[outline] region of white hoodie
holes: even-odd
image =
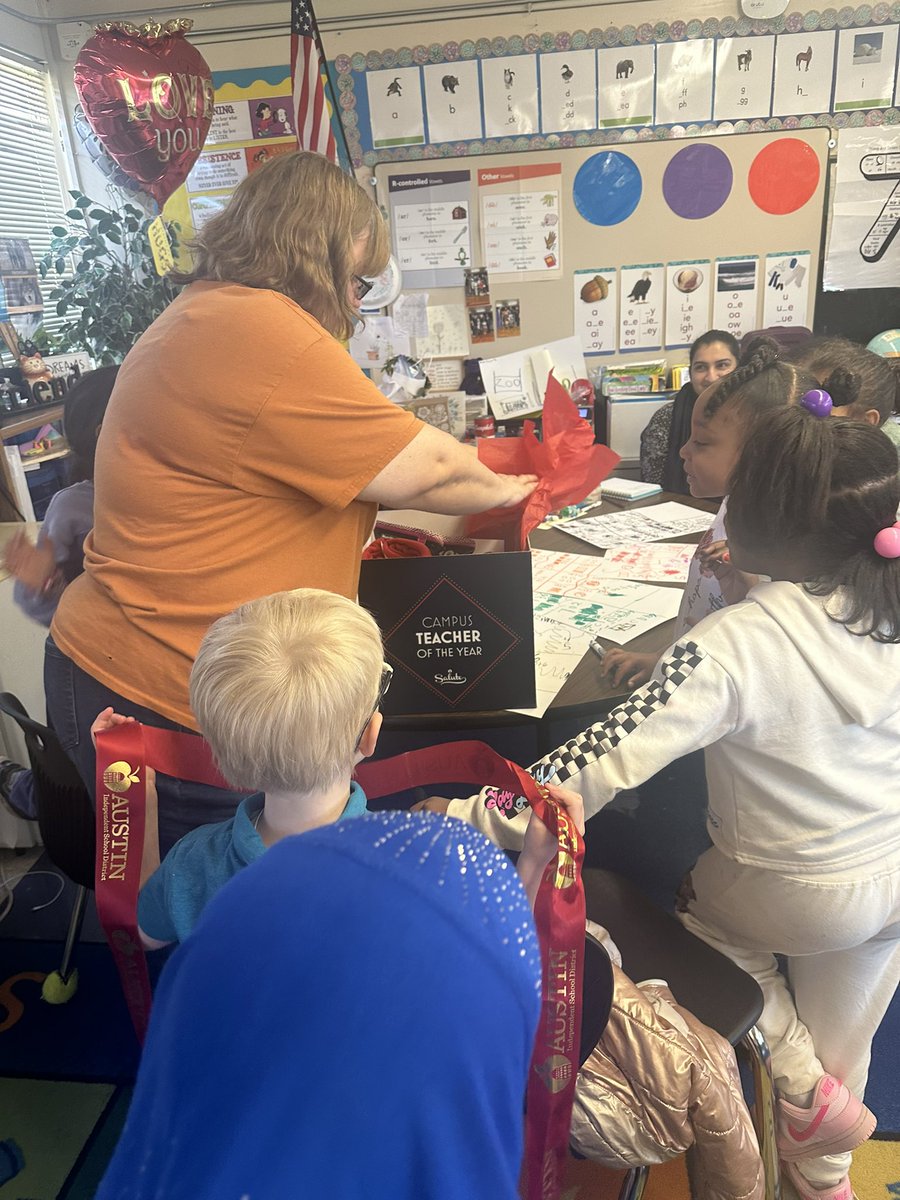
[[[706,617],[662,656],[651,680],[604,718],[530,768],[555,767],[557,783],[582,793],[589,818],[622,790],[639,785],[676,758],[704,747],[709,795],[708,830],[715,845],[736,861],[787,873],[814,873],[873,864],[900,846],[900,646],[853,635],[825,613],[826,600],[809,596],[799,584],[768,581],[755,587],[744,602]],[[498,844],[520,849],[528,811],[509,819],[477,797],[450,802],[449,813],[473,822]]]

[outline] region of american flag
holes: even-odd
[[[291,13],[291,59],[292,89],[299,148],[320,153],[337,162],[336,145],[325,97],[321,73],[325,66],[320,60],[315,18],[310,0],[292,0]]]

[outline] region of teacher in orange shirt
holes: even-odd
[[[188,701],[188,675],[198,646],[210,623],[250,599],[295,587],[317,587],[356,597],[361,551],[370,534],[378,504],[458,515],[518,504],[535,488],[535,477],[495,475],[467,448],[388,401],[352,360],[341,342],[351,334],[368,277],[384,270],[389,252],[383,217],[359,183],[319,155],[299,152],[276,158],[242,182],[225,210],[206,224],[196,238],[192,271],[175,277],[188,286],[137,342],[123,363],[102,427],[96,456],[94,528],[85,544],[85,571],[62,595],[46,648],[45,683],[50,721],[93,792],[94,754],[88,727],[106,705],[156,727],[197,729]],[[161,850],[197,825],[231,816],[239,795],[158,776]]]

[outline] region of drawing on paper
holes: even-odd
[[[402,85],[399,77],[395,77],[388,87],[386,93],[388,97],[394,96],[401,97],[402,95]]]
[[[619,61],[616,68],[616,79],[624,78],[626,81],[634,70],[634,62],[630,59]]]
[[[564,82],[569,82],[573,77],[574,72],[571,69],[567,64],[563,64],[561,71],[561,76]]]
[[[813,56],[813,50],[811,46],[808,46],[806,52],[801,52],[796,55],[796,69],[799,71],[801,67],[801,62],[804,66],[804,69],[807,73]]]
[[[749,72],[750,66],[752,59],[752,48],[748,48],[745,52],[737,54],[737,67],[738,71],[745,71]]]
[[[443,76],[441,81],[443,90],[452,94],[455,94],[456,89],[459,85],[459,80],[456,76],[450,75]]]
[[[855,35],[852,62],[854,66],[868,66],[875,65],[881,62],[883,42],[883,33],[869,31],[863,34]]]
[[[894,238],[900,225],[900,181],[893,188],[872,226],[863,239],[860,248],[861,257],[867,262],[874,263],[883,257]],[[867,154],[860,160],[860,172],[867,181],[900,180],[900,153]]]

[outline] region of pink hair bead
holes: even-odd
[[[874,548],[881,557],[888,559],[900,558],[900,521],[890,527],[884,528],[876,534],[873,542]]]

